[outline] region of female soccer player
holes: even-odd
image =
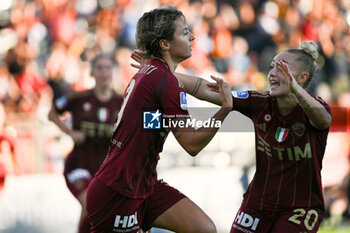
[[[218,129],[217,125],[209,129],[203,128],[196,129],[188,125],[189,116],[185,92],[180,81],[173,74],[178,64],[191,56],[191,48],[194,37],[187,25],[183,14],[175,8],[169,6],[155,9],[145,14],[138,20],[136,38],[138,48],[144,51],[150,59],[131,80],[124,95],[124,100],[115,125],[115,129],[109,153],[93,180],[89,185],[87,197],[87,208],[92,232],[137,232],[140,228],[145,231],[153,227],[163,228],[178,232],[191,233],[216,232],[215,226],[210,218],[195,204],[183,194],[163,181],[157,179],[156,167],[163,144],[170,129],[183,148],[194,157],[213,138]],[[232,100],[230,87],[221,80],[217,79],[219,96],[222,107],[210,120],[222,122],[232,108]],[[168,127],[162,124],[162,119],[166,120]]]
[[[53,121],[61,130],[71,136],[75,144],[74,148],[65,161],[64,174],[67,186],[73,195],[77,198],[81,205],[82,209],[79,227],[79,233],[90,232],[89,228],[89,224],[86,213],[86,191],[89,183],[103,161],[108,151],[109,144],[112,133],[113,124],[121,106],[122,98],[111,87],[113,63],[111,59],[104,55],[98,55],[91,61],[92,69],[91,73],[95,80],[96,85],[93,89],[86,91],[74,93],[69,96],[63,96],[56,100],[49,114],[49,119]],[[70,112],[73,118],[72,129],[66,126],[58,116],[66,112]]]
[[[256,148],[256,171],[253,179],[244,195],[244,199],[231,228],[231,233],[249,231],[259,233],[271,232],[275,233],[280,232],[288,233],[301,232],[316,232],[322,220],[322,215],[324,208],[321,179],[322,160],[324,155],[329,127],[331,123],[330,107],[319,97],[312,96],[303,89],[310,83],[316,68],[316,60],[318,56],[317,45],[312,42],[303,42],[300,49],[289,49],[279,54],[273,59],[268,76],[270,91],[264,95],[254,91],[244,92],[233,92],[234,100],[234,109],[251,118],[254,124]]]
[[[324,208],[321,179],[320,175],[329,127],[331,123],[330,107],[319,97],[315,97],[304,90],[311,81],[317,67],[316,60],[318,56],[317,46],[313,41],[301,43],[301,49],[289,49],[279,54],[273,59],[268,76],[270,91],[264,94],[253,91],[233,91],[233,108],[253,120],[255,131],[256,157],[256,172],[246,192],[240,209],[237,214],[232,226],[231,233],[244,232],[264,233],[271,232],[275,233],[316,232],[322,220],[322,215]],[[217,84],[210,84],[203,79],[187,75],[176,73],[177,77],[183,82],[185,90],[196,97],[217,104],[221,104],[219,96],[215,93],[218,89]],[[144,53],[140,51],[133,51],[132,58],[140,63],[145,63]]]

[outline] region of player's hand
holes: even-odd
[[[296,88],[300,87],[296,80],[290,71],[288,66],[285,62],[281,61],[277,61],[276,64],[278,68],[278,70],[282,73],[283,77],[283,78],[281,81],[281,83],[283,83],[288,86],[290,91],[293,92]]]
[[[84,142],[86,138],[85,132],[84,134],[82,131],[73,130],[69,132],[69,134],[73,140],[75,144],[80,144]]]
[[[224,82],[224,80],[220,78],[213,76],[211,76],[212,79],[216,81],[216,83],[210,83],[206,85],[212,90],[220,94],[220,96],[222,103],[222,107],[231,110],[233,106],[233,101],[231,92],[231,88],[228,83]]]
[[[131,66],[136,68],[139,69],[147,62],[147,60],[145,52],[138,50],[134,50],[131,55],[131,57],[135,62],[136,60],[137,64],[133,63],[130,64]]]

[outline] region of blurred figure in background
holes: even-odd
[[[75,144],[73,151],[68,156],[65,163],[64,174],[67,186],[71,192],[78,200],[82,207],[81,217],[79,227],[79,233],[90,232],[85,207],[86,191],[89,183],[103,161],[107,153],[114,122],[120,108],[122,99],[111,87],[113,63],[111,59],[104,55],[97,55],[91,62],[91,74],[95,79],[96,84],[94,88],[86,91],[73,93],[68,96],[64,96],[57,98],[49,114],[49,119],[55,123],[60,129],[72,137]],[[71,113],[73,121],[71,128],[62,121],[59,116],[67,112]]]
[[[11,134],[10,135],[10,130],[6,130],[5,127],[6,118],[6,114],[2,103],[0,103],[0,196],[1,194],[2,188],[3,190],[5,184],[6,176],[9,173],[17,173],[17,167],[14,150],[14,144],[13,139],[15,135]]]

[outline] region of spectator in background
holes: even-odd
[[[5,110],[2,103],[0,103],[0,194],[5,185],[6,177],[7,173],[16,174],[18,173],[17,167],[14,150],[14,137],[17,135],[12,134],[11,136],[10,130],[6,130],[5,128],[6,116]]]
[[[20,93],[15,100],[16,104],[16,109],[20,112],[24,112],[28,113],[36,111],[41,100],[47,98],[51,95],[47,82],[39,72],[35,58],[35,50],[32,50],[28,44],[24,43],[20,43],[14,49],[10,49],[7,53],[5,57],[5,62],[8,72],[8,74],[12,76],[15,81],[17,89]]]
[[[113,91],[111,87],[113,63],[111,59],[104,55],[97,55],[91,62],[91,74],[95,79],[96,84],[93,89],[81,92],[73,93],[67,96],[65,95],[55,100],[54,104],[49,114],[49,119],[53,121],[60,129],[72,137],[75,144],[73,150],[68,156],[65,163],[64,175],[68,188],[81,204],[82,208],[81,216],[79,226],[79,233],[85,233],[90,232],[85,208],[86,202],[86,192],[88,185],[104,159],[107,153],[114,122],[121,105],[122,98]],[[64,124],[58,116],[62,114],[68,112],[72,115],[73,120],[71,128]]]

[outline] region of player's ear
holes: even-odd
[[[167,40],[163,39],[162,38],[159,42],[159,45],[162,50],[167,51],[170,49],[170,44]]]
[[[302,72],[300,76],[299,75],[297,82],[300,84],[298,85],[303,84],[304,84],[309,77],[309,74],[306,72]]]

